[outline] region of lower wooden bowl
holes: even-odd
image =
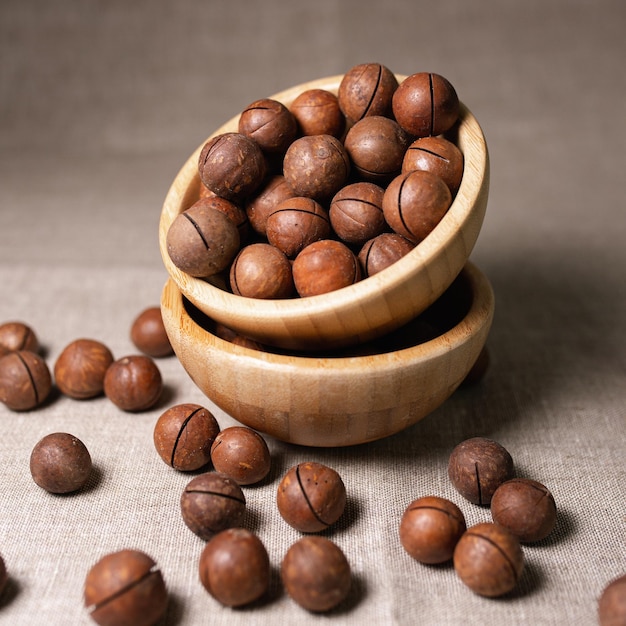
[[[467,375],[484,345],[491,325],[494,309],[494,295],[488,279],[474,264],[469,262],[438,301],[412,322],[384,338],[362,346],[350,353],[338,352],[326,355],[281,353],[253,349],[228,342],[214,335],[214,322],[186,299],[173,280],[169,279],[163,290],[161,304],[164,323],[175,353],[191,378],[212,402],[241,423],[283,441],[310,446],[333,447],[359,444],[392,435],[414,424],[440,406],[456,389]]]

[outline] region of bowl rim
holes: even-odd
[[[176,176],[165,197],[159,222],[159,246],[163,262],[169,275],[188,299],[209,316],[218,315],[224,323],[227,318],[235,329],[242,322],[255,321],[255,326],[266,328],[265,324],[278,325],[290,333],[297,329],[303,315],[312,320],[325,317],[340,320],[351,314],[360,303],[374,298],[382,301],[382,306],[388,306],[387,294],[392,294],[408,281],[426,271],[432,287],[436,284],[438,277],[428,272],[429,265],[441,252],[446,243],[459,236],[460,231],[470,219],[480,196],[485,195],[478,227],[480,228],[486,206],[486,195],[489,182],[489,156],[486,142],[479,122],[461,101],[458,128],[459,146],[466,157],[463,176],[457,193],[448,211],[430,234],[405,256],[381,272],[333,292],[304,298],[272,299],[267,300],[248,298],[231,293],[205,279],[193,277],[183,272],[173,264],[167,251],[166,237],[169,227],[177,215],[190,205],[189,191],[193,182],[200,184],[197,169],[198,157],[207,139],[226,132],[237,131],[238,113],[213,132],[188,158]],[[288,104],[305,89],[326,89],[336,94],[343,75],[336,75],[296,85],[271,96],[272,99]],[[468,257],[475,240],[464,243]],[[396,75],[399,82],[404,79],[405,75]],[[473,158],[466,158],[469,150]]]
[[[467,312],[453,327],[432,339],[396,351],[354,356],[317,356],[313,354],[301,355],[285,354],[263,351],[232,343],[219,337],[196,322],[185,308],[183,300],[184,295],[170,276],[162,291],[161,306],[167,309],[179,323],[179,327],[187,329],[192,327],[199,333],[202,345],[223,354],[227,354],[238,361],[245,360],[250,364],[255,363],[260,367],[269,368],[275,373],[297,370],[301,374],[313,370],[318,378],[321,371],[326,371],[331,376],[336,376],[338,370],[350,376],[375,370],[379,374],[436,359],[460,347],[482,331],[486,336],[492,324],[495,306],[494,292],[488,277],[473,263],[468,261],[458,276],[469,283],[471,298]]]

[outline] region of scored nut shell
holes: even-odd
[[[240,133],[228,132],[216,136],[208,140],[203,147],[199,155],[198,168],[200,178],[204,185],[217,195],[232,201],[240,201],[251,195],[261,184],[267,172],[267,162],[260,147],[255,141]]]
[[[312,533],[322,531],[336,522],[343,514],[346,504],[346,488],[339,474],[333,469],[317,462],[305,462],[292,467],[285,475],[279,485],[277,492],[277,506],[280,514],[289,525],[302,532]]]
[[[220,531],[239,525],[244,515],[246,506],[246,499],[240,487],[235,480],[223,474],[216,472],[208,472],[195,477],[189,482],[182,493],[180,502],[182,518],[188,528],[202,539],[207,540]]]
[[[19,350],[0,357],[0,402],[4,403],[9,409],[16,411],[25,411],[33,409],[42,404],[48,397],[52,388],[52,377],[49,369],[44,359],[36,353],[26,350]]]
[[[156,563],[150,556],[138,550],[127,549],[105,555],[90,569],[85,579],[84,592],[84,603],[90,612],[90,617],[101,626],[153,626],[165,613],[168,602],[168,595],[163,576]]]

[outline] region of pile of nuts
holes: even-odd
[[[458,506],[448,499],[436,496],[420,497],[408,505],[404,512],[399,529],[400,540],[407,553],[419,562],[430,564],[443,563],[452,560],[458,577],[474,592],[484,597],[499,597],[513,590],[523,570],[524,558],[520,543],[533,543],[545,539],[552,531],[556,523],[557,511],[553,496],[545,486],[535,480],[514,477],[514,464],[510,453],[498,442],[482,437],[474,437],[458,444],[451,453],[448,465],[448,476],[453,486],[467,501],[480,506],[490,506],[492,521],[479,523],[467,529],[464,514]]]
[[[435,73],[419,72],[399,82],[388,68],[375,62],[354,66],[343,76],[336,95],[324,89],[306,89],[288,106],[269,98],[257,100],[240,113],[237,132],[226,132],[210,138],[200,151],[198,171],[201,182],[200,198],[175,218],[167,233],[167,251],[174,265],[191,276],[205,279],[227,273],[222,282],[235,294],[253,298],[274,299],[311,296],[331,292],[379,272],[407,254],[429,234],[447,212],[460,185],[464,165],[462,151],[443,134],[451,130],[459,118],[459,99],[450,81]]]

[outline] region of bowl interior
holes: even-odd
[[[468,264],[443,296],[417,319],[385,338],[381,338],[366,346],[335,351],[321,355],[250,349],[221,339],[214,334],[214,322],[185,297],[170,278],[162,294],[163,319],[176,354],[195,383],[217,406],[242,423],[282,440],[310,446],[341,446],[358,444],[393,434],[413,424],[433,411],[458,387],[472,367],[484,345],[493,318],[494,296],[488,280],[474,265]]]
[[[387,269],[355,284],[330,293],[312,297],[281,300],[259,300],[234,295],[213,281],[194,278],[179,270],[172,262],[167,251],[166,238],[168,229],[175,218],[197,200],[201,183],[197,171],[198,157],[204,143],[198,147],[183,166],[173,182],[164,202],[159,227],[159,239],[161,254],[168,273],[188,300],[204,313],[242,334],[255,338],[264,343],[292,349],[325,348],[357,344],[387,333],[412,319],[436,300],[449,286],[464,266],[479,234],[487,204],[489,176],[489,163],[486,142],[478,122],[465,105],[461,104],[460,118],[452,133],[465,158],[464,175],[453,203],[440,223],[414,250]],[[336,93],[342,77],[336,76],[298,85],[271,97],[288,105],[305,89],[320,88]],[[211,137],[226,132],[237,131],[239,114],[212,133]]]

